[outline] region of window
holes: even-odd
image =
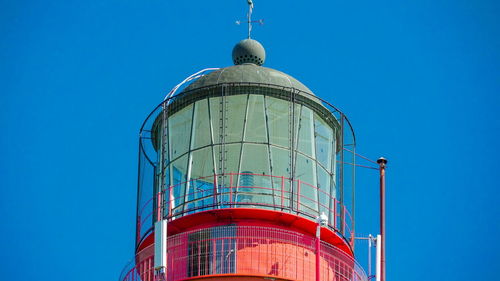
[[[187,268],[189,277],[212,274],[220,274],[235,273],[236,265],[236,227],[233,225],[226,225],[208,229],[204,229],[191,234],[188,237],[188,266]]]

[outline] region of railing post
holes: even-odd
[[[229,191],[229,197],[230,207],[232,204],[232,198],[233,196],[232,191],[233,179],[233,175],[231,172],[230,176]]]
[[[195,275],[193,272],[192,276],[198,276],[202,275],[201,272],[201,258],[202,246],[203,246],[200,241],[196,241],[197,247],[196,247],[198,251],[197,250],[198,261],[197,263],[198,265],[197,270]],[[188,258],[189,260],[189,257]],[[206,272],[205,273],[206,275]]]
[[[214,187],[213,188],[213,199],[214,203],[213,201],[214,206],[217,206],[217,174],[214,174],[214,178],[213,183]]]
[[[333,200],[333,209],[334,207],[333,213],[334,211],[333,220],[333,226],[335,230],[339,230],[337,228],[337,202],[336,198],[333,198],[334,202]]]
[[[346,209],[345,205],[343,205],[341,206],[342,210],[343,217],[342,222],[342,235],[344,235],[344,238],[346,234],[345,231],[346,222],[345,217],[346,217],[345,215]]]
[[[168,209],[168,216],[171,217],[172,215],[172,207],[173,203],[172,192],[173,186],[169,186],[168,199],[169,204]]]
[[[281,208],[283,211],[284,207],[284,184],[285,184],[284,180],[284,176],[282,176],[281,179]]]
[[[300,212],[300,179],[298,179],[297,182],[297,212]]]
[[[213,251],[212,258],[212,266],[210,269],[209,274],[217,274],[217,253],[216,241],[213,237],[211,240],[211,242]]]

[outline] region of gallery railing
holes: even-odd
[[[181,233],[167,238],[167,270],[163,280],[171,281],[184,280],[191,278],[213,275],[221,276],[226,275],[254,276],[310,281],[315,280],[316,258],[317,248],[314,237],[277,228],[253,226],[222,226]],[[360,265],[351,257],[347,255],[342,251],[326,243],[322,243],[320,247],[320,272],[322,280],[341,281],[366,281],[367,277]],[[135,258],[135,265],[124,273],[120,280],[125,281],[156,281],[153,268],[153,255],[145,256],[143,251]]]
[[[352,218],[346,207],[329,192],[300,180],[294,180],[278,176],[244,173],[230,173],[222,175],[213,175],[190,180],[173,185],[148,200],[138,209],[137,220],[138,245],[152,230],[154,221],[161,216],[165,219],[169,220],[177,219],[190,214],[214,209],[237,208],[259,208],[292,213],[315,220],[319,214],[324,213],[328,216],[328,227],[343,236],[351,246],[354,241],[354,234],[352,226]],[[251,185],[247,185],[249,180],[242,180],[243,177],[252,177]],[[183,194],[181,190],[189,190]]]

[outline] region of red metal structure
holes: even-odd
[[[354,258],[355,226],[354,214],[355,138],[349,122],[345,115],[326,101],[314,95],[309,89],[289,75],[261,66],[265,60],[265,51],[256,40],[246,39],[237,44],[233,52],[234,66],[216,70],[206,75],[195,75],[198,79],[176,94],[169,95],[148,117],[141,128],[139,147],[139,171],[135,257],[120,277],[120,281],[187,280],[339,280],[365,281],[367,277]]]

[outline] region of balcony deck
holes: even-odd
[[[192,280],[203,277],[236,279],[253,277],[266,278],[273,278],[279,280],[292,280],[315,281],[315,238],[309,235],[272,227],[226,225],[222,226],[200,229],[184,232],[169,237],[167,242],[168,266],[165,277],[167,281]],[[367,277],[363,270],[352,257],[326,242],[321,242],[321,248],[320,267],[322,280],[341,281],[366,281]],[[123,281],[155,281],[153,264],[154,256],[153,244],[138,252],[134,261],[119,280]]]

